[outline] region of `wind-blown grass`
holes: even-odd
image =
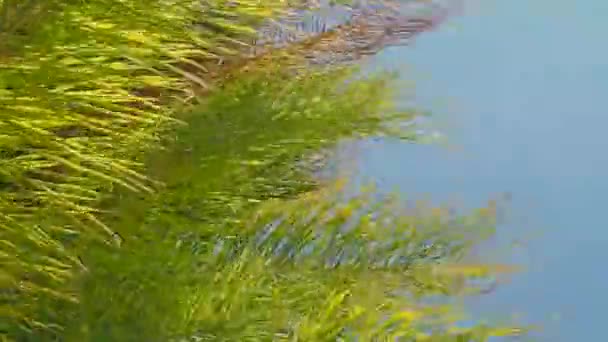
[[[244,61],[242,49],[264,19],[281,14],[290,4],[280,1],[161,1],[19,2],[4,0],[0,12],[0,188],[0,333],[16,340],[120,340],[164,341],[199,333],[211,339],[267,339],[286,335],[303,340],[324,340],[346,335],[355,313],[364,310],[372,323],[391,310],[375,312],[374,305],[389,300],[379,292],[370,306],[344,304],[355,286],[374,274],[366,264],[334,274],[320,266],[328,255],[310,255],[311,263],[280,262],[271,245],[253,246],[262,231],[260,212],[270,221],[278,213],[304,213],[310,202],[300,195],[318,189],[317,183],[293,165],[308,153],[332,146],[339,138],[375,134],[402,134],[390,122],[410,119],[413,114],[396,111],[387,100],[391,82],[385,77],[353,81],[350,68],[306,69],[301,57],[330,45],[367,36],[343,34],[347,28],[285,48]],[[383,336],[394,330],[371,323],[359,326],[361,336]],[[332,241],[340,221],[321,223],[316,229]],[[195,108],[178,115],[201,89],[208,89]],[[305,239],[290,231],[270,240],[281,245],[281,236]],[[419,240],[407,239],[396,246],[416,245]],[[322,295],[307,304],[315,287]],[[328,316],[336,319],[333,326],[323,326]],[[336,199],[326,196],[330,212]],[[254,308],[254,303],[269,303],[273,305]],[[392,280],[396,269],[385,274]],[[390,257],[385,250],[378,260]]]
[[[40,321],[33,318],[48,298],[76,301],[76,296],[61,286],[83,268],[73,249],[82,242],[79,237],[108,239],[116,236],[113,229],[99,219],[96,203],[116,187],[147,193],[152,192],[154,182],[142,175],[138,156],[157,140],[156,130],[171,122],[171,107],[159,104],[174,100],[152,99],[145,94],[136,95],[142,89],[173,89],[179,93],[187,90],[186,81],[203,85],[203,81],[181,71],[171,64],[188,61],[187,57],[194,55],[215,59],[230,53],[230,36],[255,31],[248,25],[264,18],[276,3],[266,2],[267,7],[241,0],[228,19],[223,12],[223,2],[171,1],[16,2],[3,0],[0,47],[0,182],[1,186],[0,209],[2,268],[0,275],[2,291],[1,316],[28,328],[53,328],[52,321]],[[192,26],[194,18],[214,25],[215,31],[206,30],[194,31]]]
[[[382,120],[375,108],[391,109],[376,92],[388,92],[386,78],[356,81],[338,93],[330,81],[349,76],[349,72],[311,73],[303,80],[291,79],[280,84],[272,80],[284,77],[276,70],[243,78],[210,98],[187,119],[191,125],[177,130],[163,154],[156,154],[148,161],[149,175],[166,183],[156,195],[139,197],[129,192],[107,205],[109,218],[123,239],[122,249],[103,244],[90,244],[78,253],[89,271],[77,282],[80,304],[64,306],[64,332],[58,332],[69,340],[141,340],[162,341],[196,337],[208,340],[254,340],[287,339],[325,341],[358,336],[367,340],[401,335],[419,339],[444,336],[451,339],[490,335],[499,332],[482,326],[468,331],[450,330],[459,313],[456,307],[424,307],[419,299],[433,294],[454,295],[470,289],[462,278],[484,276],[500,271],[480,264],[450,268],[469,247],[492,231],[493,215],[450,218],[445,211],[408,215],[396,202],[366,193],[349,200],[341,197],[340,187],[326,186],[319,188],[308,176],[292,166],[308,152],[331,146],[334,137],[381,130]],[[410,116],[403,112],[401,120]],[[443,270],[438,263],[447,263]]]

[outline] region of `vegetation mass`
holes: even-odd
[[[444,7],[421,2],[424,12],[408,12],[392,1],[345,2],[222,0],[0,0],[0,296],[0,340],[7,341],[289,341],[383,340],[483,341],[491,336],[516,334],[520,331],[480,324],[467,328],[458,327],[462,314],[456,298],[481,291],[479,279],[491,279],[508,270],[489,265],[468,265],[460,262],[470,248],[490,235],[495,224],[494,205],[459,216],[444,208],[412,207],[397,198],[367,188],[352,192],[342,177],[318,178],[316,161],[343,140],[382,135],[413,141],[415,137],[401,125],[419,115],[394,106],[395,74],[363,75],[355,63],[391,44],[401,44],[442,21]]]

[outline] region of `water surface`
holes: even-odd
[[[516,238],[530,240],[524,249],[513,251],[513,260],[527,263],[529,270],[491,295],[472,304],[479,315],[524,313],[525,322],[538,322],[544,325],[542,341],[602,341],[604,333],[604,314],[608,305],[608,274],[603,267],[608,260],[608,230],[606,224],[608,185],[608,114],[606,108],[608,85],[608,46],[605,35],[608,30],[608,2],[597,0],[583,2],[511,0],[480,3],[469,2],[466,13],[438,31],[421,35],[413,47],[388,49],[377,58],[376,63],[395,66],[405,63],[410,71],[403,76],[416,81],[416,104],[434,112],[432,124],[449,138],[452,147],[410,145],[392,141],[368,142],[363,147],[363,174],[378,180],[387,190],[396,186],[412,197],[427,196],[437,200],[460,198],[468,206],[475,206],[498,193],[509,192],[512,197],[511,220],[501,227],[498,237],[503,245]]]

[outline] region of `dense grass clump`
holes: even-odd
[[[281,94],[273,79],[281,72],[253,75],[230,86],[190,114],[189,127],[176,130],[164,153],[155,153],[148,163],[150,175],[166,184],[155,196],[125,195],[110,205],[112,222],[124,241],[121,249],[101,244],[82,252],[82,259],[89,271],[80,284],[80,300],[72,319],[64,323],[74,340],[166,340],[196,337],[211,340],[254,340],[291,339],[321,341],[357,336],[373,339],[400,335],[414,337],[491,335],[493,329],[450,330],[458,315],[457,307],[423,307],[421,299],[433,295],[456,295],[470,290],[462,276],[483,277],[494,272],[487,265],[440,269],[439,264],[455,262],[466,253],[466,249],[492,232],[493,219],[489,208],[469,217],[452,217],[444,210],[421,210],[415,215],[407,213],[399,201],[365,192],[351,199],[342,194],[340,183],[321,185],[293,166],[306,154],[328,146],[332,136],[362,134],[383,128],[373,109],[385,106],[372,89],[379,90],[387,80],[382,77],[357,81],[338,91],[325,82],[349,75],[345,71],[307,75],[305,80],[283,81]],[[279,116],[286,107],[291,115]]]
[[[255,39],[256,29],[296,8],[315,8],[312,3],[273,1],[154,1],[120,0],[21,2],[6,0],[0,3],[0,338],[18,341],[75,341],[300,340],[309,341],[410,339],[474,340],[505,332],[481,326],[466,330],[454,329],[456,306],[424,306],[422,299],[433,295],[451,296],[474,291],[467,279],[491,276],[500,270],[486,266],[454,266],[470,247],[492,232],[492,207],[466,217],[455,217],[442,209],[410,213],[396,201],[367,192],[347,198],[333,180],[324,183],[311,176],[309,156],[333,148],[340,139],[382,134],[412,139],[408,132],[394,128],[416,115],[393,107],[391,74],[360,78],[353,67],[321,63],[319,57],[350,53],[349,62],[388,44],[376,30],[362,31],[365,10],[344,25],[280,47],[264,48],[262,56],[249,56],[246,43]],[[354,42],[348,49],[340,42]]]

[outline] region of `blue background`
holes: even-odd
[[[512,197],[508,223],[501,225],[494,247],[508,244],[514,239],[526,240],[523,248],[515,246],[498,258],[528,264],[528,271],[489,296],[473,301],[471,307],[478,317],[491,317],[495,314],[523,313],[525,322],[542,324],[544,328],[541,334],[543,341],[603,341],[608,300],[608,272],[605,267],[608,260],[607,200],[608,190],[608,116],[606,103],[608,83],[608,2],[599,0],[578,1],[511,1],[468,2],[464,14],[435,32],[422,34],[411,47],[387,49],[373,61],[376,65],[391,66],[406,65],[403,78],[415,81],[416,106],[433,111],[432,125],[446,136],[453,148],[437,145],[412,145],[391,141],[365,142],[362,152],[362,174],[377,179],[386,190],[398,186],[407,195],[417,197],[428,195],[435,200],[460,198],[466,206],[475,206],[501,192],[510,192]],[[405,102],[411,91],[404,88],[401,100]]]

